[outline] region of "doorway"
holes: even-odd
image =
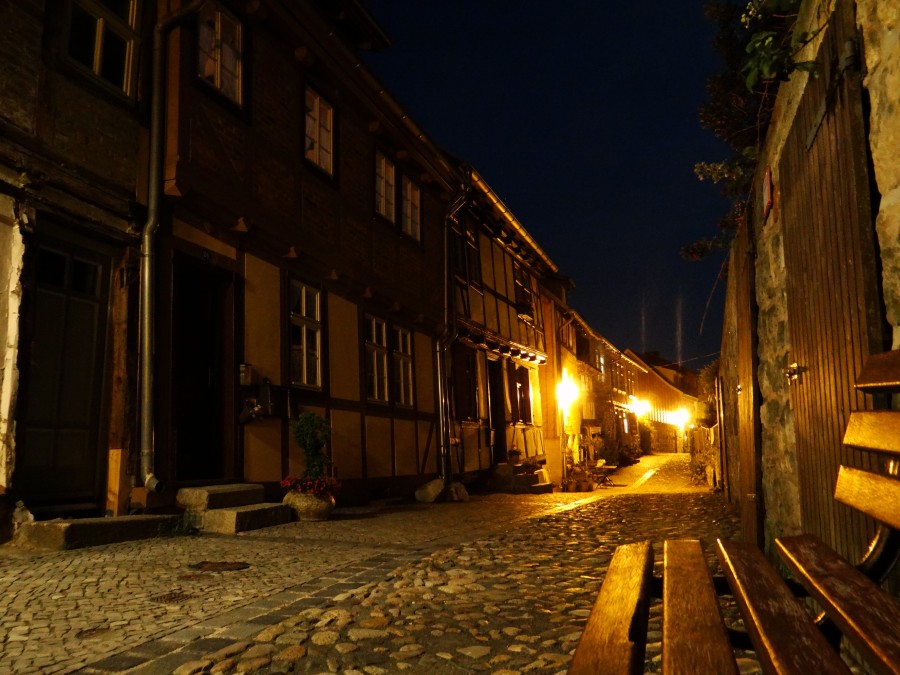
[[[504,368],[505,360],[488,360],[489,399],[490,403],[490,425],[492,440],[492,461],[494,465],[508,462],[508,456],[506,434],[505,395]]]
[[[235,274],[208,261],[175,250],[172,261],[171,396],[171,444],[170,455],[173,459],[174,479],[180,483],[234,478],[235,437],[235,358],[234,343],[235,321]]]
[[[21,317],[20,358],[21,381],[16,428],[17,459],[14,480],[17,492],[33,511],[99,513],[103,502],[102,478],[105,471],[103,400],[107,366],[106,358],[111,252],[99,244],[48,235],[45,228],[35,234],[23,271],[24,298]]]

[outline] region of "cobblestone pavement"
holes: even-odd
[[[0,546],[0,673],[160,673],[229,672],[457,673],[492,672],[502,674],[565,671],[616,545],[631,541],[689,536],[703,539],[710,554],[715,537],[735,537],[738,522],[721,496],[690,482],[687,455],[649,456],[613,475],[616,486],[587,493],[473,496],[469,502],[339,510],[324,523],[293,523],[234,536],[185,536],[59,552],[24,552]],[[658,644],[649,650],[648,671],[657,668]],[[658,608],[652,609],[651,630],[659,634]]]

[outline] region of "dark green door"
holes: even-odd
[[[110,256],[91,249],[39,236],[25,269],[21,343],[23,347],[20,361],[22,378],[18,401],[16,466],[13,480],[15,489],[30,507],[66,510],[99,510],[102,502],[102,473],[105,467],[101,428],[110,266]]]

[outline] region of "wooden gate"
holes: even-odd
[[[740,452],[738,460],[738,500],[740,507],[743,540],[763,546],[764,541],[763,519],[764,515],[761,488],[761,445],[759,407],[759,392],[757,376],[756,319],[754,260],[752,251],[750,231],[745,227],[737,234],[732,251],[730,274],[735,282],[737,373],[737,429]],[[746,223],[753,222],[748,217]]]
[[[882,314],[876,271],[876,256],[871,209],[858,47],[852,1],[839,1],[829,24],[818,57],[819,77],[811,78],[801,102],[779,164],[780,195],[783,201],[784,244],[787,278],[788,318],[792,349],[786,371],[790,383],[796,433],[803,530],[815,533],[847,556],[859,555],[861,543],[870,535],[872,526],[830,498],[840,463],[871,468],[873,460],[842,446],[843,431],[851,411],[871,404],[854,389],[855,377],[869,352],[882,350]]]

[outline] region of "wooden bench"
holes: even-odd
[[[843,443],[885,455],[887,465],[884,475],[841,465],[833,498],[874,518],[880,526],[863,560],[854,567],[818,538],[807,534],[776,539],[776,550],[793,577],[786,582],[755,545],[719,539],[716,554],[725,572],[724,580],[711,578],[699,540],[664,541],[662,578],[653,575],[654,552],[650,541],[618,546],[568,671],[570,675],[644,672],[649,608],[654,598],[662,600],[662,673],[738,673],[735,648],[752,649],[765,672],[810,675],[851,672],[839,654],[841,640],[846,638],[870,668],[877,672],[900,673],[900,601],[881,587],[900,555],[900,478],[900,411],[862,411],[851,413]],[[900,392],[900,350],[870,357],[856,386],[869,393]],[[727,628],[721,616],[718,594],[731,594],[736,601],[747,632]],[[823,613],[814,617],[804,594],[812,598]]]

